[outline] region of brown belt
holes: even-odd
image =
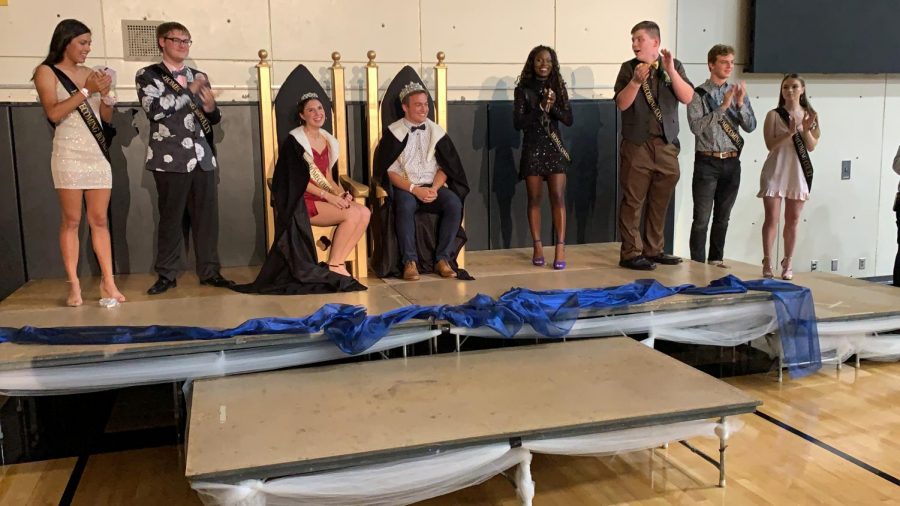
[[[734,158],[738,156],[738,151],[720,152],[702,151],[698,151],[695,153],[705,156],[719,159],[723,159]]]

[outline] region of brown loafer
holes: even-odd
[[[437,262],[435,266],[435,270],[441,277],[446,278],[454,278],[458,275],[456,273],[449,264],[447,260],[442,259]]]
[[[404,267],[402,276],[404,280],[411,281],[418,281],[420,278],[419,273],[417,269],[416,262],[407,262]]]

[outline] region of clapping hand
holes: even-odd
[[[214,92],[208,87],[202,87],[199,94],[203,107],[204,111],[209,113],[214,111],[216,107],[215,96]]]
[[[650,65],[643,63],[639,63],[634,70],[634,74],[631,80],[637,84],[641,84],[648,79],[650,72]]]
[[[802,123],[802,130],[807,132],[812,130],[814,125],[816,124],[817,114],[815,113],[806,112],[803,118]]]
[[[727,111],[731,106],[734,101],[737,92],[736,91],[737,86],[732,86],[724,93],[723,100],[721,106],[722,111]]]
[[[194,75],[194,79],[188,84],[188,89],[195,95],[199,95],[200,90],[204,87],[208,85],[208,80],[205,75],[206,74],[198,73]]]
[[[549,111],[555,103],[555,93],[551,88],[546,88],[543,93],[544,99],[543,103],[541,107],[546,111],[550,112]]]
[[[674,65],[674,56],[669,50],[665,49],[661,49],[660,53],[662,57],[662,62],[665,70],[670,74],[675,73],[676,71]]]
[[[734,100],[736,106],[740,108],[743,104],[747,94],[746,83],[744,80],[732,87],[737,91],[735,91]]]
[[[90,94],[101,92],[103,90],[109,91],[108,90],[112,82],[112,78],[108,75],[102,72],[92,71],[87,78],[84,86]]]

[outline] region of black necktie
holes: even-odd
[[[416,126],[411,126],[410,129],[411,132],[415,132],[416,130],[420,130],[424,131],[426,130],[426,126],[423,122],[423,124]]]

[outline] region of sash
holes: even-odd
[[[559,152],[566,160],[570,162],[571,158],[558,135],[552,130],[549,116],[549,112],[546,112],[540,109],[540,97],[538,97],[537,102],[541,113],[540,118],[540,122],[543,129]],[[524,87],[526,94],[534,94],[533,90]]]
[[[303,158],[307,163],[310,177],[317,186],[330,193],[337,195],[329,182],[315,164],[314,160],[310,153],[304,151]]]
[[[811,190],[811,186],[814,170],[804,141],[799,132],[794,132],[792,136],[792,140],[798,157],[808,186],[808,190]],[[782,107],[778,107],[775,110],[788,127],[790,124],[790,113]]]
[[[109,146],[112,138],[115,132],[111,127],[105,128],[103,122],[96,116],[86,99],[76,108],[86,125],[91,134],[95,139],[103,154],[107,161],[111,161],[109,150]],[[64,72],[52,65],[50,67],[54,72],[66,91],[72,95],[81,93],[78,88]],[[107,138],[107,132],[111,134]]]
[[[744,141],[737,130],[727,118],[727,112],[719,121],[718,123],[726,135],[732,142],[740,153],[744,145]],[[702,87],[697,87],[695,90],[705,100],[712,111],[713,111],[719,106],[714,103],[712,96]]]
[[[641,87],[646,100],[657,121],[661,124],[663,123],[662,113],[658,106],[656,101],[652,95],[649,85],[649,79],[647,79],[642,82]]]
[[[213,134],[212,127],[204,113],[195,103],[193,99],[188,102],[190,109],[200,123],[203,133],[210,145],[213,145],[212,136]],[[170,90],[180,95],[184,89],[171,74],[163,64],[160,63],[155,65],[157,71],[160,75],[164,83],[168,86]]]

